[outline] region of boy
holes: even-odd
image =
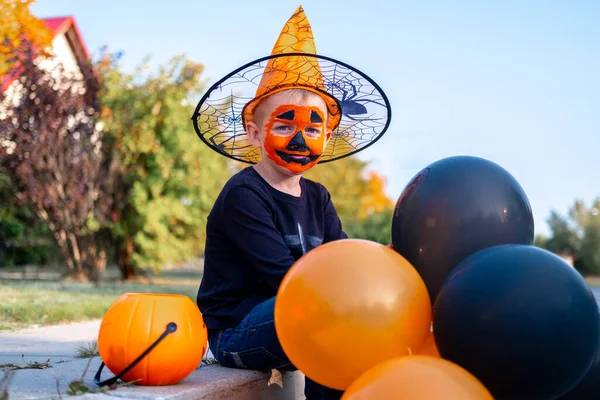
[[[211,126],[202,131],[195,125],[197,132],[208,145],[230,157],[248,161],[254,148],[258,150],[261,160],[233,176],[223,188],[208,218],[204,273],[197,297],[197,302],[209,331],[209,348],[222,366],[267,371],[273,369],[296,370],[280,347],[273,321],[275,297],[283,277],[295,261],[312,249],[326,242],[347,238],[328,191],[320,184],[303,178],[302,174],[322,160],[335,131],[339,134],[343,116],[340,99],[325,90],[322,73],[316,60],[295,55],[270,59],[261,78],[261,82],[253,99],[245,105],[241,113],[246,139],[251,146],[227,147],[231,140],[241,135],[229,126],[224,128]],[[301,6],[285,26],[274,49],[274,54],[307,52],[315,54],[312,34]],[[344,392],[324,387],[306,378],[305,393],[307,399],[339,399]],[[210,92],[222,90],[223,82],[218,82],[200,103],[208,105]],[[196,113],[195,118],[212,113],[209,107]],[[215,139],[220,132],[227,137],[217,146]],[[248,149],[247,160],[240,157],[239,148]],[[220,121],[235,121],[239,116],[232,114]]]
[[[270,95],[256,107],[254,122],[248,122],[246,128],[250,141],[267,155],[252,167],[248,167],[230,179],[219,196],[208,220],[204,275],[198,295],[198,302],[210,332],[210,348],[222,366],[263,370],[293,368],[280,346],[276,334],[273,319],[275,296],[280,283],[287,271],[300,256],[319,244],[346,237],[327,190],[321,185],[301,177],[301,173],[308,169],[325,147],[331,135],[325,128],[326,108],[322,99],[314,93],[294,89]],[[335,397],[313,397],[315,391],[322,390],[307,380],[306,398],[340,398],[341,392]]]

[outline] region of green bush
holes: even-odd
[[[2,207],[0,211],[0,266],[15,266],[29,264],[44,265],[57,259],[58,253],[52,237],[45,224],[41,221],[28,209],[17,204],[12,195],[10,185],[6,176],[0,174],[0,203]]]
[[[371,214],[367,219],[358,219],[350,221],[344,226],[344,230],[350,238],[370,240],[376,242],[386,245],[391,243],[391,229],[393,210],[387,210],[382,212]]]

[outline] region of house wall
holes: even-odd
[[[56,58],[62,62],[64,67],[69,71],[74,72],[79,72],[80,70],[74,55],[64,33],[63,35],[59,35],[53,39],[52,45],[54,53]]]
[[[82,79],[82,74],[72,49],[68,42],[66,34],[60,34],[53,39],[51,53],[52,51],[52,56],[39,61],[39,67],[48,71],[53,71],[54,67],[60,64],[62,64],[65,74],[71,74],[76,78]],[[55,70],[54,78],[58,80],[65,75],[60,76],[58,70]]]

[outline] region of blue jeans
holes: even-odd
[[[225,367],[267,371],[274,369],[289,371],[297,370],[288,359],[279,343],[274,324],[274,311],[275,297],[274,297],[254,307],[236,327],[223,330],[212,331],[209,337],[209,344],[211,351],[221,365]],[[305,388],[304,392],[307,400],[339,400],[344,392],[325,387],[305,377]]]

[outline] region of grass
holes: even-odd
[[[8,331],[30,327],[82,321],[102,318],[110,305],[122,294],[128,292],[145,292],[179,294],[187,295],[194,301],[201,278],[201,273],[196,272],[193,279],[187,271],[184,276],[178,276],[172,272],[168,276],[152,279],[152,283],[147,282],[125,283],[117,281],[113,282],[102,282],[98,288],[91,284],[79,283],[65,283],[54,281],[44,281],[0,280],[0,331]]]
[[[102,318],[109,306],[122,294],[128,292],[146,292],[183,294],[195,300],[196,295],[202,272],[185,270],[170,270],[160,276],[137,282],[103,281],[99,287],[84,283],[69,283],[56,281],[13,279],[0,279],[0,332],[30,327],[82,321]],[[600,288],[600,276],[589,276],[585,279],[592,288]],[[7,267],[0,270],[7,271]]]
[[[97,343],[95,340],[88,343],[84,343],[79,346],[76,350],[75,354],[75,358],[90,358],[94,357],[99,356],[99,351]]]

